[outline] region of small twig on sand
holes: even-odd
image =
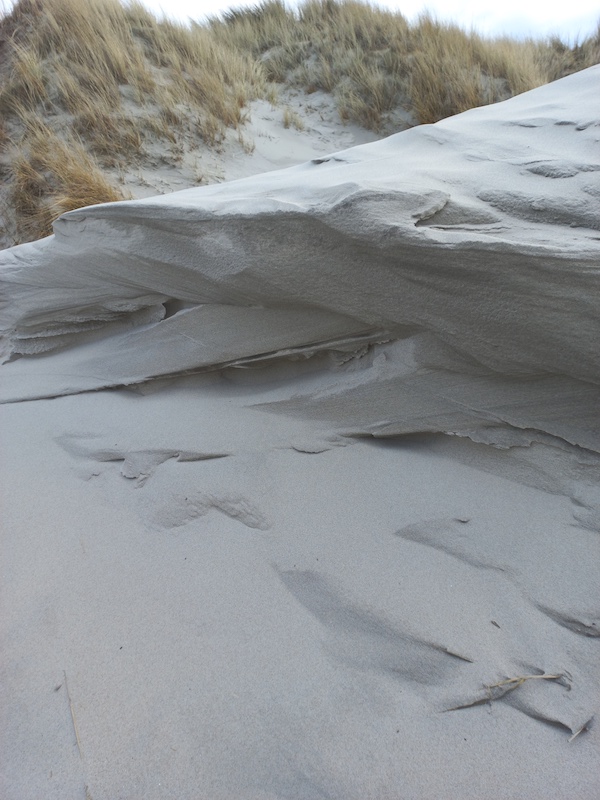
[[[488,685],[484,688],[491,690],[496,688],[507,687],[503,693],[503,694],[517,688],[527,681],[539,679],[544,680],[559,680],[565,677],[563,674],[552,675],[543,674],[539,675],[526,675],[507,679],[494,684]]]
[[[589,729],[594,718],[594,716],[592,716],[576,731],[573,734],[568,740],[569,743],[573,742],[574,739],[578,737],[581,733]]]
[[[487,703],[501,698],[508,693],[516,689],[529,680],[552,680],[559,681],[568,687],[566,680],[565,675],[561,674],[554,675],[543,674],[539,675],[527,675],[510,678],[485,686],[487,694],[467,703],[455,706],[444,710],[445,712],[463,709]]]
[[[63,671],[64,675],[65,682],[65,686],[71,717],[80,759],[83,759],[82,752],[78,730],[72,702],[68,686],[66,671]]]

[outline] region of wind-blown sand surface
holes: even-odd
[[[594,68],[511,100],[285,170],[169,195],[71,212],[57,222],[54,237],[0,253],[3,349],[0,419],[3,455],[2,797],[12,800],[47,798],[230,800],[596,798],[600,782],[598,752],[600,463],[598,342],[600,129],[596,113],[600,68]]]

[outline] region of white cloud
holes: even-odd
[[[441,20],[454,21],[466,28],[473,27],[486,35],[541,36],[557,34],[568,40],[580,39],[593,33],[600,19],[600,7],[597,0],[579,0],[574,4],[566,3],[562,0],[530,0],[526,3],[522,0],[432,0],[375,0],[375,4],[392,8],[399,11],[412,20],[427,7]],[[216,14],[227,8],[259,5],[260,0],[179,0],[142,0],[146,6],[155,11],[163,11],[169,16],[182,20],[197,19]],[[288,5],[296,4],[288,0]]]
[[[597,0],[579,0],[575,3],[568,3],[563,0],[455,0],[373,0],[373,4],[398,10],[411,20],[426,9],[431,10],[440,20],[453,21],[468,29],[472,27],[487,35],[535,36],[558,35],[571,42],[594,33],[600,20],[600,5]],[[142,0],[143,4],[154,12],[182,21],[190,19],[201,20],[208,16],[213,16],[226,9],[260,5],[261,0]],[[0,12],[11,7],[13,0],[0,0]],[[297,5],[298,0],[283,0],[290,6]]]

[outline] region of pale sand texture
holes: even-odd
[[[265,100],[252,101],[247,109],[248,121],[239,132],[226,130],[223,144],[215,148],[208,147],[201,139],[185,141],[180,163],[165,164],[164,140],[147,141],[148,156],[141,165],[112,173],[114,184],[120,184],[136,198],[150,197],[175,191],[192,186],[233,180],[298,164],[334,151],[375,141],[382,137],[353,123],[342,125],[332,96],[319,90],[308,95],[298,90],[281,88],[279,93],[278,104],[274,105]],[[407,112],[396,120],[397,130],[417,122]],[[283,120],[287,108],[291,114],[291,118],[299,121],[300,129],[291,124],[285,129]],[[135,115],[135,106],[126,104],[129,113]]]
[[[2,799],[185,800],[399,800],[596,798],[599,786],[598,562],[600,519],[600,465],[597,416],[598,234],[595,220],[599,127],[591,118],[600,72],[595,68],[509,102],[340,154],[341,162],[308,165],[237,183],[68,215],[57,225],[58,238],[4,252],[0,278],[6,351],[36,353],[3,364],[1,417],[3,502]],[[538,676],[517,684],[493,685],[522,676]],[[46,350],[58,335],[63,349]]]

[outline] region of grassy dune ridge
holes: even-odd
[[[158,19],[137,0],[19,0],[11,12],[0,15],[0,175],[6,187],[0,210],[8,243],[31,240],[50,233],[52,220],[65,211],[88,204],[123,199],[123,191],[108,178],[121,168],[144,162],[151,144],[161,146],[162,158],[176,165],[186,147],[220,147],[227,131],[236,131],[243,146],[250,150],[253,144],[242,136],[250,102],[261,97],[277,103],[278,87],[295,87],[309,93],[319,90],[332,93],[341,121],[351,121],[383,134],[394,132],[398,110],[408,111],[419,123],[430,123],[481,104],[496,102],[600,62],[600,30],[580,43],[568,44],[557,39],[518,41],[506,38],[490,39],[424,15],[411,26],[402,15],[352,0],[307,0],[294,12],[278,0],[268,0],[250,9],[232,10],[203,24],[185,25]],[[286,108],[282,125],[302,127]]]

